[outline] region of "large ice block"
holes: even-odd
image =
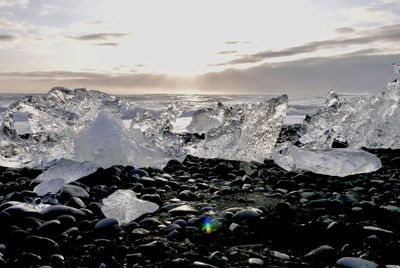
[[[389,148],[396,149],[400,148],[400,129],[399,125],[400,119],[400,80],[396,78],[393,82],[389,83],[387,89],[379,96],[365,97],[361,97],[349,99],[343,98],[334,92],[330,92],[324,106],[315,114],[305,119],[300,132],[301,136],[300,141],[310,148],[330,148],[334,140],[348,143],[349,147],[358,148],[364,147],[371,148]],[[399,76],[398,65],[394,65],[395,73]]]
[[[193,155],[201,157],[215,158],[216,157],[228,159],[243,160],[248,161],[253,160],[262,161],[269,156],[275,146],[280,131],[285,117],[288,105],[288,98],[286,94],[279,97],[270,99],[257,104],[248,104],[238,105],[231,107],[218,107],[218,109],[223,109],[222,123],[218,126],[209,130],[204,141],[189,145],[189,152]]]
[[[219,157],[242,160],[256,160],[261,161],[268,156],[274,147],[286,113],[288,99],[286,95],[268,100],[258,104],[246,104],[227,107],[220,103],[215,109],[200,109],[207,113],[198,112],[193,118],[192,130],[205,132],[205,139],[188,142],[185,136],[173,132],[173,123],[183,112],[179,104],[173,103],[156,113],[138,107],[133,114],[128,102],[120,98],[100,92],[83,89],[70,90],[65,88],[53,88],[48,94],[27,97],[11,105],[4,115],[0,130],[0,166],[15,167],[36,167],[43,168],[60,159],[69,159],[82,162],[87,161],[105,168],[117,164],[125,165],[162,167],[170,158],[183,159],[187,153],[202,157]],[[29,128],[28,134],[15,126],[15,120],[22,117],[28,120]]]
[[[308,170],[320,174],[343,177],[354,174],[367,173],[375,171],[382,167],[380,159],[376,156],[363,150],[359,149],[340,148],[334,149],[310,149],[300,148],[289,143],[285,143],[281,147],[276,149],[272,154],[272,158],[276,164],[288,171],[295,171]]]

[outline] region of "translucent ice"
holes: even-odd
[[[224,111],[224,107],[222,103],[218,103],[218,108],[216,109],[209,108],[203,109],[201,109],[197,111],[193,114],[192,119],[190,123],[187,127],[188,132],[201,134],[202,133],[206,133],[212,129],[215,128],[219,127],[222,123]]]
[[[66,182],[62,179],[58,178],[53,178],[55,179],[49,179],[42,182],[34,188],[34,192],[39,196],[43,196],[49,193],[56,193],[60,191],[63,187],[65,183]]]
[[[202,109],[194,116],[190,128],[195,132],[205,132],[205,140],[195,139],[188,141],[185,135],[173,132],[174,123],[183,111],[179,103],[170,104],[166,109],[155,112],[138,107],[132,109],[131,104],[121,99],[104,93],[82,89],[53,88],[48,94],[27,97],[11,105],[4,115],[0,130],[0,166],[17,167],[46,167],[51,163],[60,159],[70,159],[81,162],[86,161],[105,168],[116,164],[142,166],[152,166],[161,167],[171,158],[182,159],[189,153],[202,157],[221,157],[244,160],[261,160],[268,156],[275,144],[287,110],[287,95],[267,100],[259,104],[239,105],[227,107],[220,103],[215,109]],[[27,120],[29,127],[20,129],[15,122],[21,119]]]
[[[44,95],[30,96],[23,99],[12,104],[4,114],[0,132],[0,165],[14,167],[21,167],[25,166],[36,167],[43,167],[55,159],[72,158],[73,154],[75,136],[80,130],[96,117],[99,111],[106,111],[112,114],[119,114],[122,110],[127,109],[125,103],[118,98],[104,93],[82,89],[69,90],[65,88],[53,88],[50,92]],[[22,114],[28,119],[30,133],[18,132],[15,122]]]
[[[302,125],[300,142],[311,148],[330,148],[334,140],[348,143],[350,147],[357,148],[363,147],[372,148],[389,148],[396,149],[400,148],[400,129],[399,125],[400,119],[400,81],[397,79],[388,84],[387,89],[378,97],[361,97],[350,100],[341,98],[333,92],[330,92],[325,104],[315,115],[307,118]],[[398,65],[393,65],[397,74],[399,69]]]
[[[269,156],[275,145],[287,111],[288,99],[287,94],[282,96],[268,100],[258,104],[251,104],[237,105],[233,107],[220,107],[217,109],[223,109],[222,123],[217,127],[210,129],[206,134],[205,140],[197,143],[193,143],[189,148],[189,152],[193,155],[203,157],[213,158],[217,157],[227,159],[244,160],[248,161],[253,160],[262,161]]]
[[[97,167],[93,163],[89,162],[77,162],[73,160],[66,159],[62,159],[57,161],[45,171],[39,175],[36,179],[42,182],[33,189],[40,197],[48,193],[56,193],[66,184],[91,174],[97,170]]]
[[[116,191],[107,197],[102,200],[103,204],[101,210],[105,216],[110,218],[114,218],[118,220],[120,224],[129,222],[139,217],[144,214],[154,212],[158,210],[159,206],[156,204],[148,201],[142,200],[137,198],[135,193],[130,190],[120,190],[122,189]]]
[[[34,212],[40,212],[48,207],[50,207],[50,205],[41,203],[37,204],[33,203],[27,203],[16,201],[9,201],[8,204],[12,205],[8,208],[14,207],[15,208],[21,208],[25,210],[25,211]]]
[[[289,143],[286,143],[272,153],[272,158],[274,162],[284,169],[290,171],[308,170],[309,171],[320,174],[343,177],[354,174],[367,173],[375,171],[382,167],[380,159],[376,156],[363,150],[346,148],[342,149],[308,149],[300,148]]]

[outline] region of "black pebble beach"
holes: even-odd
[[[33,190],[34,184],[33,180],[41,170],[0,168],[0,267],[228,267],[373,267],[400,264],[400,150],[380,149],[368,150],[381,158],[384,167],[375,172],[339,178],[315,174],[310,172],[295,173],[285,171],[268,159],[264,163],[232,161],[220,159],[203,159],[189,156],[182,162],[172,160],[162,169],[115,166],[107,169],[99,169],[93,174],[71,183],[62,190],[58,197],[60,203],[39,213],[22,208],[11,207],[13,201],[28,202],[39,201]],[[101,211],[101,200],[118,189],[132,189],[140,198],[157,203],[161,208],[154,213],[145,215],[127,224],[119,225],[115,219],[105,218]]]

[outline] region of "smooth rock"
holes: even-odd
[[[379,265],[371,261],[359,258],[351,257],[343,257],[336,262],[336,267],[341,268],[377,268],[378,266]]]

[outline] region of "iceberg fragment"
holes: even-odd
[[[79,179],[83,177],[87,176],[95,172],[97,168],[93,163],[89,162],[79,162],[72,160],[66,159],[62,159],[56,162],[40,175],[35,179],[42,182],[34,188],[34,192],[40,196],[44,196],[48,193],[56,193],[62,189],[63,185]]]
[[[53,88],[48,94],[27,97],[12,104],[5,113],[0,127],[0,165],[10,167],[29,167],[42,168],[60,159],[69,159],[82,162],[88,161],[98,166],[106,168],[116,164],[161,167],[171,158],[182,160],[188,153],[201,157],[222,157],[232,159],[261,161],[268,156],[274,147],[286,113],[288,100],[286,95],[256,104],[246,104],[227,107],[219,103],[216,109],[202,109],[194,115],[190,128],[194,132],[204,132],[205,139],[196,137],[173,132],[174,123],[182,114],[182,107],[174,102],[165,109],[157,112],[136,108],[132,110],[131,104],[124,100],[104,93],[82,89]],[[27,121],[29,127],[22,129],[15,124],[21,118]],[[57,183],[55,180],[52,185],[53,192]]]
[[[293,171],[308,170],[320,174],[343,177],[355,174],[367,173],[375,171],[382,167],[382,163],[378,157],[372,154],[360,149],[340,148],[342,149],[310,149],[300,148],[289,143],[284,143],[281,147],[275,150],[272,154],[272,158],[277,165],[288,171]]]
[[[8,209],[13,208],[20,208],[26,210],[24,211],[33,212],[41,212],[45,209],[51,206],[52,205],[41,203],[37,204],[33,202],[31,203],[27,203],[16,201],[8,201],[10,202],[6,202],[11,205]]]
[[[113,118],[105,113],[99,113],[96,118],[79,132],[74,143],[74,158],[78,161],[90,161],[97,166],[106,167],[114,165],[128,165],[132,163],[134,154],[131,153],[135,151],[134,144],[129,139],[129,134],[122,124],[122,121],[117,118]]]
[[[74,142],[76,134],[85,126],[96,117],[99,111],[107,111],[113,114],[118,114],[126,109],[126,103],[120,99],[104,93],[82,89],[71,90],[64,88],[52,88],[48,94],[27,97],[10,105],[3,116],[3,120],[0,131],[0,165],[12,167],[43,167],[53,160],[65,158],[72,158],[73,154]],[[18,132],[15,122],[22,113],[27,118],[30,131],[30,133]]]
[[[121,189],[116,191],[107,197],[102,200],[103,204],[101,210],[105,216],[111,218],[115,218],[120,224],[127,223],[139,217],[144,214],[148,213],[152,213],[158,210],[159,206],[155,203],[143,200],[137,198],[135,193],[130,190],[123,190]]]
[[[311,148],[330,148],[334,141],[345,142],[351,147],[356,148],[366,147],[369,148],[385,148],[400,149],[400,130],[399,126],[400,118],[400,80],[396,78],[393,82],[389,83],[387,88],[379,97],[361,97],[349,99],[339,97],[336,93],[330,92],[324,106],[314,115],[305,119],[300,132],[301,137],[300,142]],[[395,66],[395,73],[399,74],[396,65]]]
[[[187,131],[191,133],[206,133],[212,129],[215,128],[219,127],[222,123],[224,110],[224,106],[219,101],[217,109],[207,108],[198,110],[193,114],[192,119],[190,123],[187,127]]]
[[[223,109],[222,123],[218,127],[210,129],[206,134],[205,140],[200,142],[191,144],[189,147],[190,154],[201,157],[212,158],[221,158],[250,161],[251,160],[262,161],[269,156],[275,146],[280,131],[285,117],[288,105],[288,98],[286,94],[257,104],[248,104],[238,105],[231,107],[218,107],[218,109]]]
[[[62,179],[58,178],[53,178],[55,179],[49,179],[44,181],[39,184],[34,188],[34,192],[39,196],[43,196],[49,193],[56,193],[60,191],[63,187],[65,183],[66,182]]]

